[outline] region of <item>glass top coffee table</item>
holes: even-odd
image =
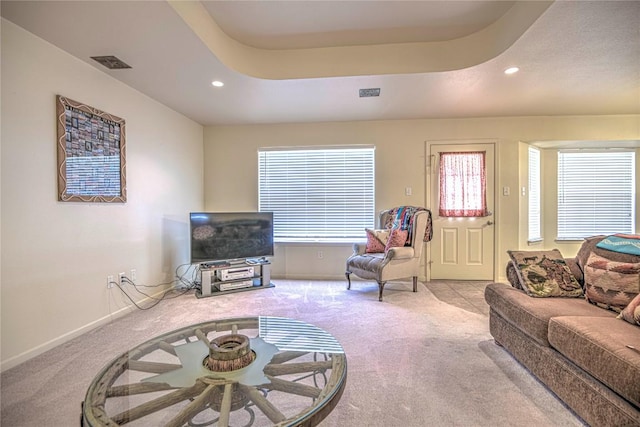
[[[260,316],[255,317],[223,319],[194,325],[170,332],[139,345],[113,360],[92,380],[83,403],[82,419],[84,426],[115,426],[119,425],[158,426],[314,426],[326,417],[340,399],[346,382],[347,363],[343,348],[336,339],[324,330],[304,322],[285,318]]]

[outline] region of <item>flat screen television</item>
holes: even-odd
[[[273,212],[191,212],[190,217],[190,256],[192,264],[219,261],[227,261],[248,258],[254,258],[274,255],[273,220]]]

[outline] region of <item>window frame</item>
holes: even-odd
[[[541,169],[541,150],[535,147],[529,145],[528,150],[528,236],[527,238],[529,243],[535,243],[543,240],[542,231],[542,202]]]

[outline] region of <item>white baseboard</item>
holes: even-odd
[[[284,280],[326,280],[331,281],[344,280],[346,283],[346,278],[344,274],[342,275],[313,275],[295,274],[283,275],[285,276],[279,275],[276,276],[272,275],[271,277],[272,281],[279,279]]]
[[[293,274],[295,275],[275,276],[272,275],[272,281],[277,279],[286,280],[316,280],[339,281],[344,281],[346,286],[347,280],[345,274],[339,275],[325,275],[327,276],[319,275],[307,275]],[[361,282],[365,281],[369,282],[374,280],[363,279],[352,273],[351,278],[351,282]],[[397,281],[402,282],[411,282],[412,278],[398,279]],[[426,282],[426,277],[421,276],[418,279],[419,282]]]
[[[106,324],[131,312],[135,311],[135,306],[129,305],[79,328],[69,332],[6,360],[0,362],[0,372],[3,372],[29,360],[77,337],[83,334]],[[152,298],[145,298],[139,302],[142,303]],[[151,296],[154,297],[164,292],[164,290]]]

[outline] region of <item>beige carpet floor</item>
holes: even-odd
[[[384,302],[377,302],[377,286],[372,282],[355,282],[350,291],[345,290],[345,282],[273,280],[277,287],[200,299],[195,298],[192,292],[181,297],[165,301],[149,311],[135,311],[43,354],[3,373],[1,379],[1,426],[79,426],[80,406],[87,388],[93,377],[105,364],[124,351],[159,334],[195,323],[231,316],[266,315],[289,317],[312,323],[328,331],[340,341],[346,352],[348,363],[348,379],[342,398],[333,411],[323,422],[323,426],[577,426],[584,425],[559,400],[493,341],[488,331],[487,309],[482,304],[482,286],[436,282],[420,284],[417,293],[412,293],[409,283],[389,283],[385,289]]]

